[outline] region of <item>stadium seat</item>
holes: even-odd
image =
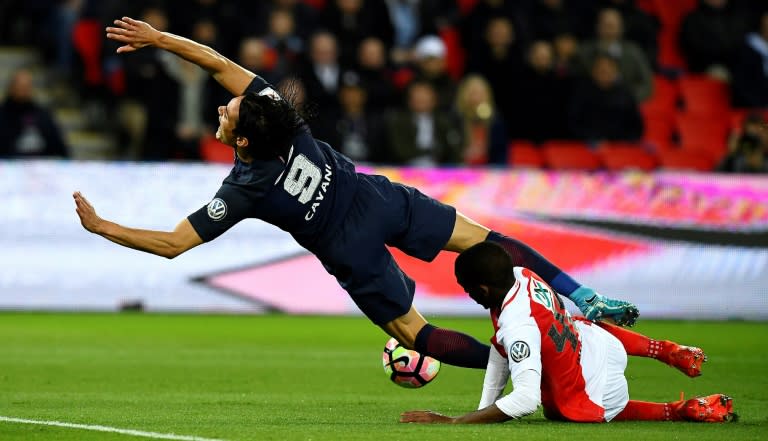
[[[679,88],[676,82],[662,75],[654,75],[653,82],[653,95],[647,100],[640,104],[642,112],[655,113],[659,112],[667,113],[676,111],[679,97]]]
[[[647,144],[651,145],[655,151],[667,150],[673,147],[673,136],[675,132],[675,121],[674,117],[675,113],[671,112],[663,113],[655,113],[649,112],[643,109],[644,130],[643,141]]]
[[[101,63],[102,39],[103,27],[98,20],[88,19],[80,19],[74,26],[72,33],[72,39],[73,45],[76,51],[81,57],[84,69],[84,80],[87,85],[92,86],[100,86],[104,81]]]
[[[601,168],[602,165],[598,156],[588,147],[586,143],[578,141],[571,141],[559,140],[557,141],[548,141],[542,145],[542,152],[547,166],[553,169],[562,169],[595,170]]]
[[[686,112],[694,114],[725,116],[730,113],[730,97],[727,83],[704,76],[700,75],[686,75],[679,79],[680,90]]]
[[[468,15],[476,5],[478,2],[478,0],[457,0],[457,4],[461,15]]]
[[[656,5],[656,0],[637,0],[636,3],[637,8],[645,12],[646,13],[654,16],[658,16],[658,9]]]
[[[596,152],[607,170],[620,170],[633,169],[647,171],[655,169],[658,165],[657,157],[646,151],[644,146],[640,144],[624,142],[604,142],[599,145]]]
[[[203,160],[208,162],[232,164],[234,160],[234,152],[232,148],[220,142],[213,136],[204,136],[200,142],[200,155]]]
[[[326,4],[326,0],[303,0],[303,2],[313,7],[318,10],[322,10],[324,8]]]
[[[750,109],[741,108],[737,109],[732,109],[730,117],[730,124],[731,130],[739,130],[742,126],[745,118],[749,115],[753,113],[761,113],[766,121],[768,121],[768,110],[760,109]]]
[[[525,140],[513,140],[508,145],[508,164],[515,167],[521,167],[542,168],[545,164],[544,158],[540,150],[533,142]]]
[[[669,68],[677,70],[686,70],[686,64],[681,52],[679,45],[679,33],[682,21],[687,14],[696,8],[698,0],[654,0],[656,15],[659,19],[661,23],[661,28],[658,34],[658,42],[659,46],[658,59],[658,64],[663,68]]]
[[[464,71],[465,55],[461,42],[461,36],[457,28],[449,26],[442,28],[439,32],[439,34],[446,47],[446,69],[453,79],[459,81]]]
[[[657,16],[661,22],[663,28],[670,28],[679,29],[681,23],[685,17],[687,15],[696,8],[698,4],[698,0],[655,0],[655,9],[657,13]]]
[[[705,150],[709,152],[717,159],[724,154],[727,148],[727,138],[730,127],[730,121],[726,118],[696,115],[681,113],[676,116],[676,123],[677,131],[680,141],[680,147],[684,150]]]
[[[706,152],[691,150],[686,150],[674,149],[658,153],[658,157],[661,164],[661,168],[677,170],[712,171],[716,164],[712,157]]]

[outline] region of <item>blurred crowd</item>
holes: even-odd
[[[148,22],[157,29],[182,35],[212,47],[275,84],[294,78],[290,85],[299,102],[316,104],[319,116],[310,122],[314,135],[357,161],[403,165],[517,165],[515,145],[524,145],[533,151],[554,141],[577,141],[593,151],[605,142],[620,142],[654,154],[683,144],[682,129],[661,140],[648,136],[655,121],[686,112],[678,91],[666,109],[657,104],[667,96],[660,86],[679,88],[685,78],[697,78],[724,84],[729,98],[721,112],[708,112],[711,117],[729,124],[708,167],[737,172],[768,171],[768,136],[764,118],[768,107],[768,3],[759,0],[179,0],[123,2],[116,0],[0,0],[0,45],[34,45],[42,51],[56,77],[76,86],[84,101],[101,110],[93,116],[119,135],[120,157],[149,160],[213,158],[217,106],[231,98],[200,68],[152,47],[128,54],[115,55],[116,44],[104,38],[104,27],[124,14]],[[60,140],[42,141],[46,150],[25,148],[24,110],[46,113],[28,99],[23,71],[13,76],[0,109],[0,157],[65,152]],[[56,127],[42,127],[37,137],[58,137]],[[55,125],[48,116],[39,118],[42,126]]]

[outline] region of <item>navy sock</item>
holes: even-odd
[[[562,295],[568,297],[581,285],[568,275],[533,249],[522,242],[494,231],[491,231],[486,240],[494,242],[503,247],[511,256],[515,266],[522,266],[528,268],[537,274],[545,281],[556,291]]]
[[[488,362],[490,347],[481,343],[471,336],[455,331],[436,327],[427,323],[418,333],[415,340],[415,351],[434,358],[444,363],[456,366],[470,368],[485,369]]]

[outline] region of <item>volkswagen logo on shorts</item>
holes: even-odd
[[[207,212],[210,218],[216,221],[223,219],[227,213],[227,205],[223,200],[219,198],[215,198],[208,204],[207,208]]]
[[[530,353],[530,349],[526,342],[522,341],[516,341],[511,345],[510,355],[513,360],[518,363],[525,359],[529,357]]]

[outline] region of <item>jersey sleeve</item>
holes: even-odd
[[[534,412],[540,403],[541,397],[541,378],[542,372],[541,349],[541,336],[538,328],[532,316],[511,312],[500,318],[500,326],[496,335],[499,342],[506,350],[508,359],[510,376],[513,386],[513,391],[495,402],[496,406],[503,412],[512,418],[518,418]]]
[[[541,374],[542,369],[541,352],[541,336],[538,328],[532,317],[526,317],[518,321],[516,317],[509,320],[510,326],[501,325],[496,335],[498,341],[506,350],[508,357],[511,378],[514,381],[516,375],[526,370],[533,370]]]
[[[259,93],[263,91],[264,89],[273,87],[265,79],[258,75],[256,75],[243,93],[244,94],[250,92]]]
[[[252,210],[251,204],[247,196],[242,192],[237,190],[237,187],[225,184],[218,191],[213,199],[207,204],[187,217],[193,227],[203,241],[208,242],[216,238],[232,227],[240,221],[251,216]]]
[[[490,348],[489,359],[487,366],[483,384],[483,389],[478,409],[483,409],[494,403],[502,394],[509,380],[509,365],[507,359],[499,353],[493,344]]]

